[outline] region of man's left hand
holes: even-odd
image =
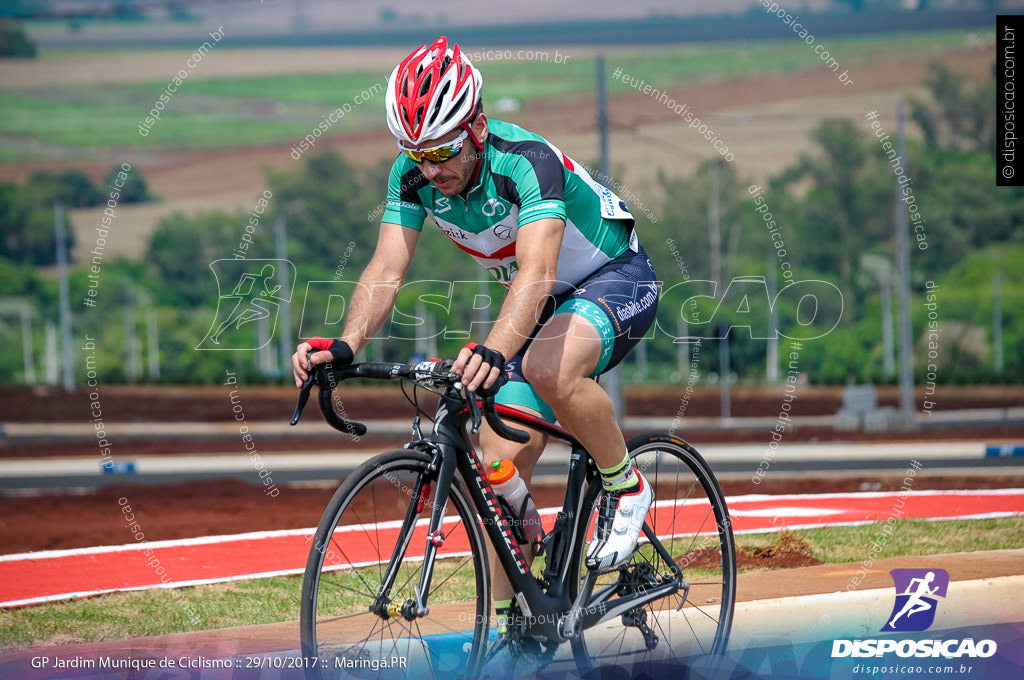
[[[460,352],[453,366],[453,372],[462,376],[462,383],[471,392],[475,392],[482,387],[486,389],[491,388],[498,380],[504,370],[506,361],[502,353],[479,344],[471,342],[464,346]]]

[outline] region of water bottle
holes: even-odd
[[[491,463],[491,470],[488,475],[488,479],[495,493],[503,497],[512,509],[515,516],[515,520],[519,525],[525,538],[528,543],[536,539],[541,533],[541,518],[525,483],[511,460],[499,460]]]

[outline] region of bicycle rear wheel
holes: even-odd
[[[702,456],[687,442],[665,434],[651,433],[632,438],[628,443],[629,457],[655,490],[655,500],[645,520],[682,572],[685,588],[584,631],[571,645],[580,671],[592,668],[599,672],[616,667],[625,668],[634,676],[645,673],[651,677],[683,677],[683,669],[711,664],[727,647],[732,621],[735,598],[736,561],[734,540],[725,500],[715,476]],[[629,564],[623,568],[600,576],[594,591],[619,582],[619,596],[635,594],[672,579],[673,569],[641,534],[640,546]],[[600,482],[599,478],[588,488],[582,511],[588,513],[586,543],[592,538]],[[582,581],[587,572],[584,562],[585,544],[574,555],[574,566]]]
[[[427,602],[430,613],[409,621],[394,608],[391,613],[374,614],[370,608],[381,591],[391,564],[398,566],[386,599],[397,608],[416,597],[414,590],[421,578],[436,472],[429,469],[430,456],[417,450],[397,450],[373,457],[348,477],[331,499],[314,536],[304,576],[300,619],[302,651],[315,678],[355,678],[454,677],[473,675],[480,667],[489,631],[490,595],[489,576],[481,526],[460,481],[453,482],[442,525],[444,541],[437,554]]]

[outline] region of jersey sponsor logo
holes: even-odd
[[[441,226],[439,225],[442,230],[453,240],[468,240],[467,234],[462,230],[450,227]]]
[[[485,268],[495,279],[503,284],[508,285],[512,283],[518,271],[518,264],[514,259],[505,264],[499,264],[496,266]]]
[[[450,200],[448,196],[442,196],[435,199],[435,207],[434,211],[437,213],[443,213],[451,209]]]
[[[486,216],[505,215],[508,211],[504,204],[497,198],[491,197],[481,208],[481,213]]]
[[[562,205],[560,202],[552,201],[546,201],[530,206],[521,210],[523,216],[527,215],[532,212],[539,210],[559,210]]]
[[[602,213],[606,216],[610,216],[615,214],[616,204],[617,202],[621,203],[615,195],[608,189],[604,187],[600,187],[599,194],[602,205]]]
[[[493,228],[494,234],[497,238],[507,242],[513,238],[514,226],[506,225],[500,223]]]
[[[615,309],[615,313],[620,321],[625,321],[643,312],[656,302],[657,296],[656,291],[647,291],[649,292],[637,300],[632,300],[620,305]]]
[[[421,210],[422,206],[399,200],[388,200],[387,203],[388,208],[402,209]]]

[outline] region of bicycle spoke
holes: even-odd
[[[420,641],[421,645],[424,649],[425,653],[425,658],[427,661],[430,669],[431,677],[437,677],[432,660],[431,653],[428,645],[425,644],[419,626],[418,621],[414,621],[413,624],[416,628]]]
[[[698,604],[691,603],[690,608],[697,611],[709,620],[715,623],[718,623],[719,619],[714,617],[707,612],[703,607]]]
[[[332,581],[321,581],[321,587],[328,586],[334,589],[348,591],[360,596],[364,596],[372,599],[376,596],[371,593],[358,590],[349,586],[339,583],[335,583]]]
[[[638,598],[652,586],[679,578],[680,568],[698,572],[702,580],[689,582],[688,591],[675,592],[645,604],[632,615],[638,617],[620,631],[610,630],[606,624],[601,631],[584,630],[580,642],[574,642],[574,650],[581,673],[586,666],[581,658],[592,644],[592,651],[633,675],[649,673],[652,668],[670,672],[673,664],[680,677],[685,677],[687,670],[681,651],[687,648],[686,635],[693,637],[692,653],[708,655],[725,648],[731,622],[735,572],[731,529],[719,488],[705,461],[691,448],[672,437],[654,434],[634,438],[629,444],[630,454],[654,488],[656,502],[646,519],[653,538],[640,544],[629,568],[621,575],[617,593],[610,603],[626,598]],[[664,555],[654,548],[654,535],[664,542]],[[654,649],[646,648],[650,635],[658,638]],[[699,604],[706,598],[715,603],[717,609]],[[712,525],[717,530],[715,536],[704,536]],[[675,623],[680,612],[687,625]],[[589,509],[588,527],[592,522],[594,510]],[[605,578],[603,584],[616,583]],[[587,573],[580,567],[581,578]],[[643,626],[650,630],[645,636]]]
[[[478,525],[469,522],[477,516],[462,486],[453,486],[443,517],[443,536],[461,551],[468,542],[470,554],[449,557],[439,548],[429,595],[436,595],[441,602],[457,604],[455,608],[440,607],[422,617],[407,621],[402,614],[391,616],[369,613],[368,607],[384,589],[383,581],[391,571],[393,579],[387,590],[388,603],[399,607],[416,599],[415,590],[425,571],[419,538],[425,538],[422,525],[414,529],[418,532],[402,562],[389,566],[395,552],[391,545],[402,545],[395,519],[407,517],[416,497],[405,493],[407,487],[418,490],[431,458],[421,452],[401,450],[368,461],[334,496],[329,514],[335,523],[329,530],[319,528],[317,538],[328,546],[315,565],[317,572],[307,571],[307,579],[316,578],[312,610],[305,605],[308,588],[304,582],[303,649],[321,650],[324,655],[360,654],[381,658],[410,658],[409,667],[371,670],[367,665],[359,677],[387,678],[446,677],[479,669],[487,644],[489,600],[485,584],[483,536]],[[476,622],[468,633],[446,617],[464,611],[469,606]],[[443,654],[429,636],[437,633],[467,642],[452,650],[446,645]],[[326,571],[341,566],[341,574]],[[344,569],[358,562],[365,566]]]
[[[393,589],[397,591],[402,591],[411,583],[414,577],[417,582],[419,581],[419,576],[422,571],[422,562],[418,567],[409,569],[409,575],[402,584],[401,584]],[[401,570],[396,574],[396,578],[401,571]]]
[[[435,592],[448,581],[464,566],[469,563],[472,559],[472,555],[470,555],[459,565],[446,577],[439,583],[438,583],[432,588],[431,593],[432,594]]]
[[[338,621],[364,616],[372,616],[376,618],[380,618],[375,615],[367,611],[363,612],[355,612],[350,614],[342,615],[336,617],[322,618],[318,621],[321,625]]]
[[[684,616],[684,620],[685,620],[692,634],[693,639],[696,643],[702,654],[707,654],[708,652],[704,648],[704,646],[701,642],[700,638],[697,634],[689,620],[689,618]]]
[[[367,589],[368,592],[374,593],[377,589],[372,587],[366,580],[361,573],[361,568],[351,568],[344,571],[351,571],[363,584]],[[348,557],[343,548],[341,548],[340,544],[335,545],[341,553],[343,557],[349,565],[353,564],[352,560]],[[376,597],[375,593],[370,597]],[[334,539],[332,537],[332,544],[334,543]]]

